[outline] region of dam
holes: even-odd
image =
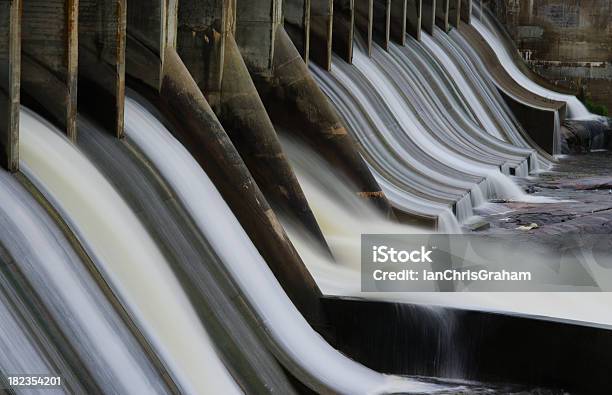
[[[522,1],[419,0],[0,0],[0,394],[600,394],[612,391],[611,243],[612,239],[612,121],[578,93],[556,85],[516,47],[516,26],[500,13]],[[371,254],[380,275],[373,290],[367,280]],[[368,237],[378,237],[396,247],[367,248]]]

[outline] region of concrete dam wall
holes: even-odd
[[[522,56],[534,71],[560,87],[585,96],[594,103],[605,105],[609,111],[612,107],[612,99],[610,94],[612,90],[612,0],[495,0],[487,2],[499,20],[505,25],[520,51]]]

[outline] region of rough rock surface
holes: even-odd
[[[515,240],[536,241],[561,246],[573,235],[596,234],[612,234],[612,152],[604,151],[581,155],[567,156],[560,159],[554,169],[529,178],[516,180],[530,196],[542,196],[558,199],[553,203],[528,203],[522,202],[492,203],[478,212],[484,219],[491,224],[491,228],[478,232],[493,237],[506,237],[511,234]],[[518,230],[517,228],[537,223],[538,227],[530,230]]]

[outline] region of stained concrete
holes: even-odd
[[[17,171],[19,164],[19,114],[20,92],[20,61],[21,55],[20,26],[21,0],[12,1],[0,1],[0,166],[11,171]]]
[[[420,41],[423,22],[424,15],[423,14],[423,6],[424,2],[432,2],[436,0],[406,0],[406,29],[409,34],[416,39]],[[433,16],[430,16],[431,20],[430,35],[433,30]]]
[[[443,1],[441,0],[422,0],[422,17],[421,22],[422,30],[433,36],[434,28],[436,21],[436,15],[437,1]]]
[[[374,0],[373,5],[373,38],[383,49],[388,50],[390,35],[391,13],[391,0]]]
[[[283,9],[285,26],[287,32],[306,63],[308,63],[309,59],[310,29],[310,20],[311,0],[285,0]]]
[[[353,53],[353,47],[355,23],[355,0],[334,0],[333,31],[333,51],[348,63],[352,63]]]
[[[612,110],[612,2],[607,0],[489,0],[488,5],[510,33],[523,57],[534,71],[561,87],[569,90],[576,94],[582,89],[593,102],[603,104]]]
[[[310,23],[310,58],[317,64],[327,70],[331,69],[333,20],[334,0],[311,0]]]
[[[407,28],[407,0],[392,0],[391,4],[390,39],[395,42],[401,45],[405,45],[406,36]]]
[[[79,60],[78,75],[80,108],[87,107],[105,127],[118,137],[122,137],[124,132],[125,61],[127,4],[125,0],[79,0]]]
[[[72,139],[76,139],[77,86],[78,58],[78,0],[30,0],[23,2],[22,25],[22,55],[21,86],[24,94],[22,99],[33,107],[42,112]]]

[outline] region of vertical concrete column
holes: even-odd
[[[295,175],[284,154],[273,125],[260,98],[236,43],[234,36],[236,17],[235,0],[183,0],[179,5],[178,14],[180,27],[177,39],[177,48],[182,60],[200,89],[255,180],[269,202],[286,217],[300,224],[312,233],[313,237],[326,246],[324,239]],[[258,55],[251,60],[256,64],[264,64]],[[242,45],[250,45],[257,41],[250,40]]]
[[[79,7],[79,100],[81,107],[89,108],[89,113],[96,117],[118,137],[123,137],[124,116],[126,23],[127,8],[126,0],[80,0]]]
[[[461,11],[460,9],[461,20],[468,24],[471,23],[472,6],[473,6],[472,0],[461,0]]]
[[[405,45],[406,36],[407,28],[407,0],[392,0],[391,4],[390,39],[397,43],[401,45]]]
[[[28,103],[42,111],[67,134],[70,139],[76,140],[77,84],[78,60],[78,0],[29,0],[23,2],[22,27],[22,66],[21,83]]]
[[[334,7],[333,18],[333,51],[348,63],[352,63],[353,53],[354,26],[355,22],[355,0],[334,0],[333,7]]]
[[[20,34],[21,20],[21,0],[0,0],[0,166],[10,171],[17,171],[19,164],[19,116],[20,94],[20,70],[21,48]]]
[[[450,6],[450,0],[437,0],[436,6],[435,17],[435,21],[436,25],[442,29],[443,31],[448,32],[450,28],[449,16]]]
[[[365,40],[368,55],[371,56],[373,36],[373,0],[355,0],[355,23],[356,29],[362,40]]]
[[[310,27],[310,20],[311,0],[285,0],[284,5],[284,16],[285,28],[297,49],[306,63],[308,63],[309,59]]]
[[[247,1],[243,0],[237,2],[236,27],[236,37],[242,53],[249,66],[250,69],[259,73],[271,73],[276,31],[278,26],[282,25],[282,2],[275,0],[269,0]],[[311,39],[311,45],[316,43]],[[313,47],[312,55],[314,56],[315,52]],[[314,28],[314,24],[311,24],[311,28]]]
[[[311,0],[310,23],[310,58],[316,63],[327,70],[331,70],[331,63],[333,35],[332,31],[334,8],[333,0]]]
[[[163,61],[165,57],[165,50],[168,45],[174,46],[176,38],[176,0],[126,0],[127,4],[126,73],[132,78],[156,90],[160,90],[163,67]]]
[[[374,0],[373,7],[373,34],[376,41],[383,49],[388,50],[390,35],[391,11],[391,0]]]
[[[421,38],[421,30],[423,18],[423,1],[429,1],[427,0],[407,0],[407,30],[410,35],[418,40],[422,39]],[[432,29],[433,31],[433,16],[431,18]],[[429,0],[434,1],[436,0]]]
[[[454,27],[456,28],[460,25],[459,24],[461,17],[461,6],[462,0],[449,0],[449,24]]]
[[[433,36],[434,31],[434,27],[436,23],[436,15],[437,1],[445,1],[443,0],[422,0],[422,21],[421,25],[423,30]]]

